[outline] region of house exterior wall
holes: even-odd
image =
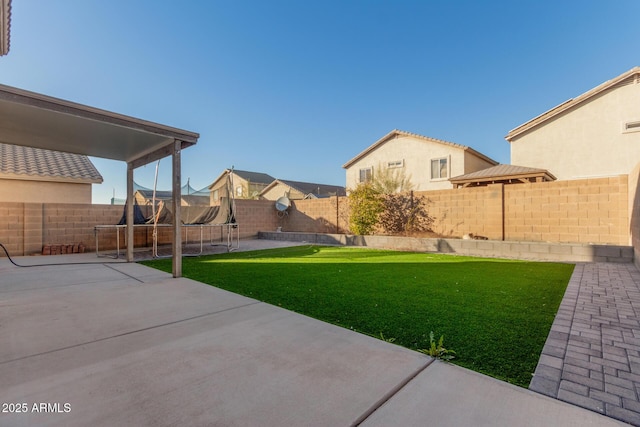
[[[138,192],[137,191],[134,195],[134,199],[136,203],[137,202],[138,205],[141,206],[151,205],[151,200],[149,200],[147,199]]]
[[[468,151],[464,151],[464,172],[457,174],[450,175],[453,177],[486,169],[495,166],[494,164],[490,163],[483,159],[478,157],[472,153]]]
[[[282,183],[278,183],[266,192],[262,194],[262,199],[274,201],[287,194],[290,200],[297,200],[305,198],[305,194]]]
[[[73,183],[12,179],[4,179],[0,178],[0,202],[46,203],[83,203],[90,204],[92,196],[92,184],[88,183]]]
[[[640,159],[640,128],[625,132],[623,127],[626,122],[640,122],[640,82],[632,80],[605,91],[568,111],[518,136],[511,141],[511,164],[546,169],[560,180],[565,180],[604,176],[613,176],[630,173]]]
[[[233,173],[232,176],[233,188],[234,194],[236,199],[249,199],[254,197],[262,191],[268,184],[266,184],[251,182]],[[210,200],[211,198],[210,204],[215,205],[219,204],[219,200],[216,197],[216,190],[218,197],[223,197],[224,189],[227,179],[224,175],[220,180],[216,181],[211,187]],[[241,192],[238,191],[240,187]]]
[[[387,168],[387,162],[402,161],[403,165],[402,169],[413,185],[416,191],[448,189],[453,187],[448,179],[453,176],[461,175],[483,169],[493,165],[466,152],[462,149],[449,145],[408,136],[399,135],[381,145],[346,169],[346,187],[351,190],[358,185],[360,169],[373,168],[374,175],[379,167]],[[448,164],[448,177],[431,179],[431,159],[447,158]]]

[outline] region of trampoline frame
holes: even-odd
[[[185,229],[185,237],[183,245],[186,245],[188,240],[188,230],[191,228],[198,228],[200,232],[200,252],[196,254],[185,254],[182,256],[198,256],[202,254],[204,249],[204,228],[210,228],[209,238],[211,246],[226,246],[228,252],[234,251],[239,249],[240,229],[238,223],[226,223],[224,224],[184,224],[181,226]],[[94,228],[96,255],[98,257],[120,258],[120,229],[126,229],[127,225],[96,225]],[[116,257],[99,253],[99,231],[104,230],[108,230],[112,229],[116,231]],[[152,255],[153,258],[164,258],[158,254],[157,249],[157,235],[154,234],[153,238]],[[217,227],[220,228],[220,243],[214,243],[214,239],[212,229]],[[140,227],[154,228],[154,224],[135,224],[133,228]],[[155,227],[171,227],[171,224],[156,224]],[[226,228],[226,245],[224,242],[224,228]]]

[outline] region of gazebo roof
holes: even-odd
[[[456,187],[463,187],[487,185],[493,183],[517,183],[532,182],[551,181],[556,180],[556,177],[546,170],[542,169],[512,165],[500,164],[499,165],[463,175],[452,177],[449,181]]]

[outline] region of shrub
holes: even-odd
[[[350,229],[352,233],[360,235],[372,234],[378,223],[380,215],[384,208],[383,199],[380,193],[374,189],[370,182],[359,184],[356,188],[349,193],[349,197],[350,214],[349,219]]]
[[[429,214],[427,208],[429,200],[422,196],[415,197],[412,191],[410,193],[394,194],[387,194],[383,196],[382,203],[384,208],[379,216],[379,224],[387,234],[407,234],[413,232],[431,231],[434,220]]]

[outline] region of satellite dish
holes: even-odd
[[[277,200],[275,204],[276,209],[280,212],[284,212],[290,207],[291,203],[288,197],[284,196],[283,196],[278,199]]]

